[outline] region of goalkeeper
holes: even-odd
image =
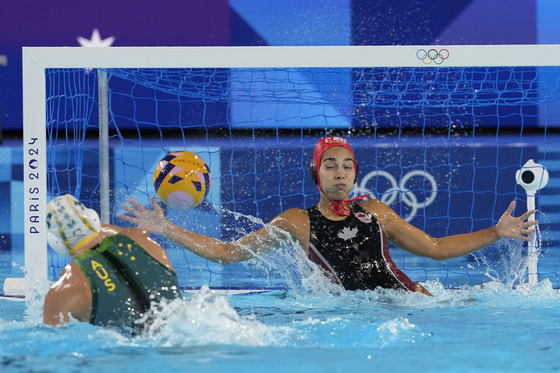
[[[69,255],[72,259],[47,294],[44,305],[43,320],[46,325],[61,325],[73,320],[89,322],[96,325],[128,329],[139,332],[145,324],[139,320],[147,320],[146,312],[158,305],[164,300],[170,301],[180,296],[176,274],[163,248],[149,238],[145,232],[137,228],[122,229],[112,225],[102,225],[96,212],[87,208],[72,195],[63,195],[53,199],[47,206],[47,238],[51,247],[60,253]]]
[[[529,211],[519,217],[512,217],[515,202],[511,203],[496,225],[480,231],[440,238],[434,238],[405,221],[383,202],[373,199],[359,201],[363,196],[350,200],[350,194],[356,180],[358,167],[353,151],[347,140],[339,137],[326,137],[317,142],[309,171],[320,192],[320,199],[317,205],[307,209],[293,208],[280,213],[268,225],[233,242],[226,242],[189,231],[171,223],[167,220],[161,207],[152,195],[152,209],[146,209],[134,200],[127,200],[133,206],[123,205],[124,209],[132,215],[119,215],[151,233],[157,233],[195,253],[210,260],[225,264],[249,259],[261,252],[273,249],[285,242],[286,235],[296,240],[306,252],[309,259],[319,265],[333,281],[340,284],[347,290],[385,288],[407,291],[419,291],[429,296],[428,291],[418,284],[413,283],[394,263],[389,256],[387,241],[411,253],[438,260],[461,256],[485,247],[503,238],[514,238],[529,241],[528,234],[533,233],[536,221],[525,221],[534,211]]]

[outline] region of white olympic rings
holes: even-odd
[[[401,196],[402,200],[411,210],[405,220],[410,221],[416,216],[418,209],[427,207],[434,202],[437,196],[438,185],[433,175],[425,171],[419,170],[410,171],[404,175],[398,184],[396,179],[392,175],[386,171],[380,170],[370,172],[358,182],[354,188],[354,193],[358,195],[369,193],[377,197],[377,193],[372,191],[367,188],[367,184],[372,178],[384,177],[389,182],[390,186],[385,192],[379,192],[380,197],[379,200],[385,204],[390,205],[395,201],[398,196]],[[406,187],[407,182],[413,177],[422,176],[429,184],[430,189],[429,194],[424,202],[419,202],[417,197],[414,193]]]

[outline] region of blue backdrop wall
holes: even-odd
[[[113,38],[113,46],[215,46],[238,45],[358,45],[507,44],[560,43],[560,27],[556,21],[560,8],[560,4],[553,0],[460,0],[443,2],[436,0],[406,0],[397,2],[389,0],[323,0],[216,0],[209,2],[194,0],[166,0],[159,2],[144,0],[99,1],[63,0],[54,3],[35,0],[3,0],[0,6],[0,120],[2,128],[9,131],[20,131],[22,127],[21,46],[80,46],[79,37],[90,39],[94,30],[98,30],[102,40]]]

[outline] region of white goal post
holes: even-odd
[[[452,46],[323,46],[301,47],[114,47],[106,48],[58,47],[23,47],[23,56],[24,186],[24,208],[26,296],[33,296],[37,285],[48,281],[47,270],[47,251],[45,221],[47,198],[46,113],[46,91],[45,70],[51,68],[215,68],[320,67],[449,67],[518,66],[560,66],[560,45],[503,45],[465,46],[456,45]],[[436,61],[438,57],[445,60]]]

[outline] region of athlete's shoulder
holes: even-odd
[[[366,199],[368,200],[360,201],[358,204],[363,208],[369,211],[369,212],[373,212],[379,210],[383,210],[390,209],[386,204],[382,202],[377,199]]]
[[[144,247],[145,247],[147,243],[151,244],[153,242],[150,238],[149,233],[143,229],[136,227],[130,227],[122,229],[114,232],[114,236],[126,237],[131,240]]]
[[[308,224],[309,220],[308,214],[306,210],[298,208],[292,208],[282,212],[273,219],[272,223],[276,224],[285,225],[292,225],[299,226]]]
[[[139,234],[146,235],[148,234],[144,229],[136,227],[128,227],[118,231],[118,233],[125,235],[134,234]]]
[[[391,218],[392,216],[397,214],[389,206],[382,202],[376,199],[368,199],[370,200],[363,201],[359,203],[360,206],[373,215],[382,223],[387,219]]]
[[[408,223],[401,217],[390,207],[386,204],[378,200],[368,200],[363,202],[364,203],[360,205],[364,208],[369,212],[376,218],[386,231],[391,236],[391,231],[395,232],[404,228]]]
[[[59,277],[50,288],[48,295],[49,301],[59,301],[59,300],[74,296],[90,290],[89,283],[79,266],[75,263],[71,261],[64,269]]]
[[[302,247],[306,247],[307,241],[309,234],[309,217],[306,210],[298,208],[293,208],[284,211],[275,217],[270,224],[290,233],[302,243]]]
[[[57,325],[64,324],[70,321],[70,315],[75,319],[82,321],[88,321],[91,315],[91,288],[88,280],[75,263],[71,263],[65,269],[57,281],[52,285],[45,298],[43,309],[43,323],[51,325]]]
[[[143,229],[136,227],[130,227],[122,229],[118,233],[118,234],[126,236],[134,240],[148,238],[149,236],[148,232]]]

